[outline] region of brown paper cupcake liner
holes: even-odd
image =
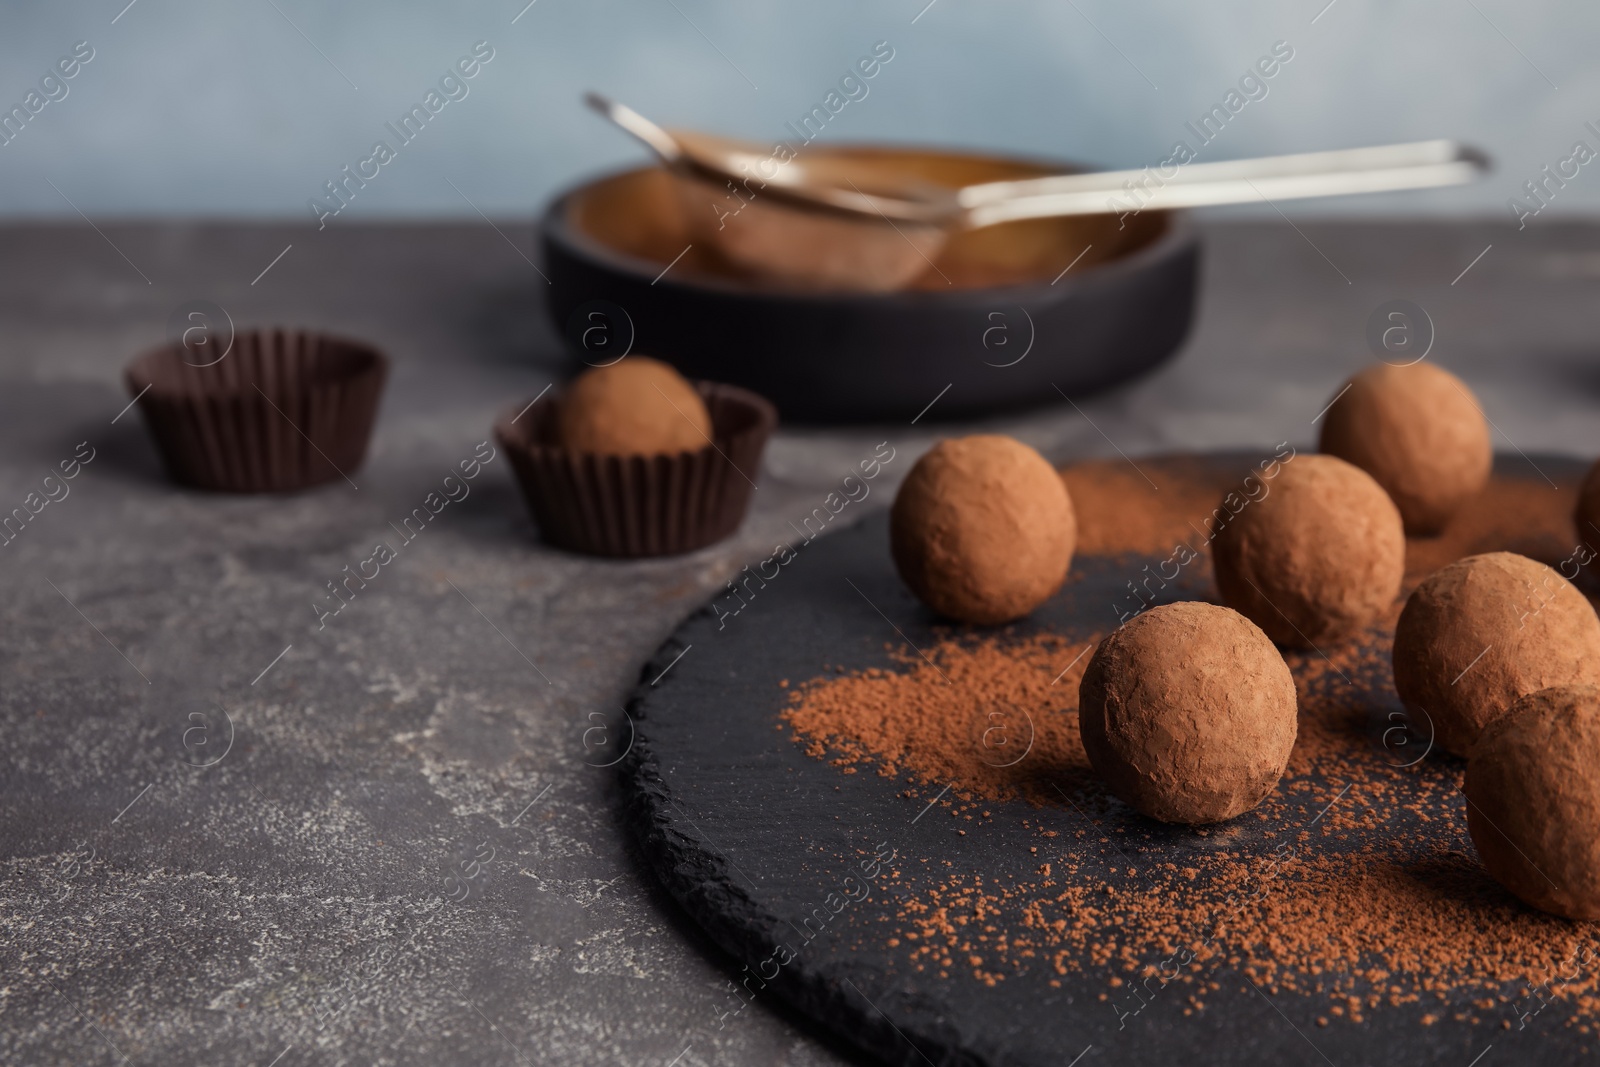
[[[555,394],[502,414],[495,426],[496,440],[507,453],[543,539],[557,547],[599,556],[634,558],[680,554],[708,546],[730,535],[742,522],[754,490],[763,449],[777,423],[776,409],[762,397],[732,385],[696,382],[711,416],[714,444],[694,452],[649,456],[616,456],[570,450],[558,445],[555,428],[561,397]]]
[[[360,342],[303,331],[265,330],[238,332],[231,350],[216,363],[197,367],[182,344],[167,344],[136,357],[126,368],[126,384],[137,403],[172,480],[201,489],[247,493],[288,492],[351,476],[364,460],[387,370],[388,359],[377,349]]]

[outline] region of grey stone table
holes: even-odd
[[[916,425],[782,431],[770,447],[752,515],[734,539],[688,558],[617,564],[556,553],[539,546],[502,457],[322,629],[313,604],[487,436],[492,417],[568,371],[542,311],[530,228],[183,225],[13,226],[0,230],[0,513],[10,514],[63,459],[94,457],[0,554],[0,1063],[359,1064],[439,1063],[824,1064],[852,1055],[769,999],[724,1020],[735,965],[707,943],[641,867],[621,823],[615,772],[594,766],[622,700],[653,648],[743,564],[768,556],[848,469],[887,439],[897,455],[858,513],[884,505],[917,454],[943,433],[936,406]],[[1600,453],[1600,346],[1594,328],[1600,284],[1600,231],[1590,226],[1219,224],[1206,228],[1205,292],[1195,336],[1177,361],[1123,391],[989,423],[1059,458],[1314,441],[1314,420],[1341,379],[1367,360],[1367,317],[1390,298],[1416,300],[1437,328],[1432,355],[1475,386],[1506,450]],[[189,299],[214,300],[240,324],[293,323],[367,337],[390,351],[395,363],[369,462],[347,482],[282,499],[209,496],[170,487],[119,382],[124,361],[162,336],[171,311]]]

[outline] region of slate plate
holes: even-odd
[[[1526,1022],[1511,1005],[1522,990],[1507,989],[1493,1009],[1474,1010],[1465,991],[1453,1002],[1428,1008],[1441,1020],[1424,1026],[1422,1005],[1371,1010],[1359,1024],[1340,1018],[1325,1026],[1328,997],[1284,991],[1269,997],[1223,964],[1203,1010],[1186,1013],[1183,998],[1167,995],[1133,1018],[1116,1006],[1111,969],[1084,959],[1063,975],[1043,966],[1024,968],[992,986],[960,966],[943,976],[911,967],[905,949],[887,945],[898,905],[919,895],[931,871],[958,869],[1004,884],[1052,858],[1088,872],[1118,863],[1106,844],[1144,867],[1215,850],[1217,841],[1147,821],[1115,802],[1096,808],[982,802],[989,819],[950,819],[955,795],[870,773],[850,773],[806,753],[779,717],[794,684],[832,670],[906,666],[891,650],[930,645],[948,633],[900,584],[887,553],[887,515],[881,514],[800,548],[744,605],[726,594],[688,620],[647,666],[628,709],[635,733],[623,769],[630,821],[655,872],[692,917],[747,969],[729,977],[746,989],[700,1023],[726,1025],[746,1001],[777,996],[887,1062],[899,1064],[1334,1063],[1467,1064],[1492,1044],[1542,1063],[1576,1063],[1592,1057],[1594,1040],[1551,1016]],[[1150,558],[1076,558],[1067,586],[1014,633],[1047,629],[1079,641],[1112,628],[1127,585]],[[1351,673],[1377,738],[1398,706],[1385,668]],[[1270,827],[1248,816],[1227,825],[1228,849],[1271,856]],[[1162,593],[1162,600],[1213,599],[1208,572],[1187,573]],[[1573,460],[1536,457],[1538,470],[1569,487],[1585,469]],[[1302,827],[1318,815],[1309,791],[1287,805],[1285,819]],[[1458,795],[1441,804],[1433,791],[1434,818],[1464,822]],[[1358,832],[1329,847],[1355,849],[1364,844]],[[1432,755],[1435,775],[1450,771],[1449,757]],[[1237,456],[1205,461],[1238,470]],[[1521,460],[1511,476],[1536,477]],[[1374,648],[1368,659],[1386,663],[1387,650]]]

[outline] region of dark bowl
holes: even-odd
[[[1121,220],[1111,215],[1012,222],[956,235],[909,289],[891,293],[805,291],[747,278],[693,235],[673,176],[652,166],[604,177],[570,190],[552,202],[541,223],[550,313],[577,357],[599,365],[632,350],[667,360],[689,377],[739,384],[772,400],[785,421],[836,422],[885,420],[972,417],[1046,404],[1107,388],[1157,366],[1180,347],[1191,324],[1198,278],[1198,238],[1181,213],[1150,211]],[[806,150],[892,159],[934,181],[954,185],[1064,171],[1069,167],[947,151],[853,147]]]

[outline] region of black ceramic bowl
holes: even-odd
[[[541,223],[550,313],[575,353],[588,364],[602,364],[632,350],[670,361],[688,377],[736,383],[773,400],[785,421],[834,422],[912,419],[928,408],[926,420],[977,416],[1075,398],[1136,376],[1168,358],[1183,343],[1192,319],[1198,272],[1198,238],[1181,214],[1151,211],[1120,221],[1113,215],[1015,222],[957,234],[910,289],[889,293],[802,291],[748,279],[693,236],[674,178],[660,168],[643,168],[602,178],[566,192],[550,206]],[[855,147],[806,150],[885,158],[950,186],[1059,171],[1066,167],[944,151]]]

